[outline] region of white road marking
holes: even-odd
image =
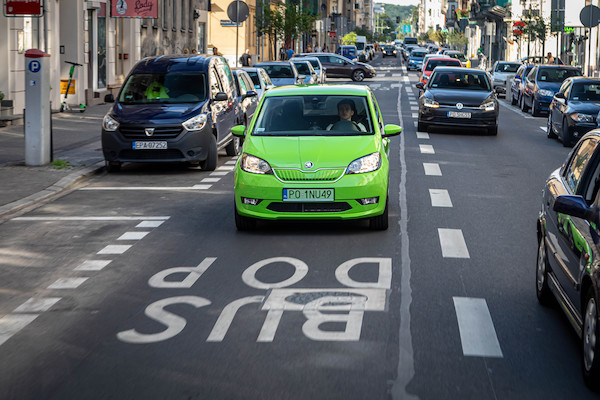
[[[235,167],[236,166],[230,166],[224,165],[219,167],[215,170],[220,171],[233,171]]]
[[[10,314],[0,318],[0,346],[5,342],[11,337],[30,323],[37,318],[38,314],[32,315]]]
[[[545,126],[540,126],[540,129],[545,132],[547,132],[547,127]]]
[[[224,171],[215,171],[211,173],[210,176],[224,176],[228,174],[230,172]]]
[[[461,229],[448,229],[438,228],[438,232],[443,258],[470,258],[470,256]]]
[[[167,191],[171,190],[175,191],[184,190],[205,190],[209,189],[212,185],[195,185],[190,187],[188,186],[177,187],[161,186],[150,186],[128,187],[85,187],[78,190],[91,191],[100,191],[104,190],[109,191],[132,191],[137,190],[160,191]]]
[[[151,232],[144,232],[139,231],[135,232],[127,232],[120,236],[117,240],[139,240],[143,239],[146,235],[150,233]]]
[[[421,153],[426,154],[436,154],[432,145],[425,145],[421,144],[420,146],[419,144],[420,151]]]
[[[393,72],[391,76],[394,77],[401,77],[404,75],[402,74],[395,74]]]
[[[417,128],[418,128],[418,122],[416,121],[414,121],[414,127]]]
[[[225,161],[225,165],[235,165],[237,161],[238,160],[230,160],[226,162]]]
[[[132,245],[107,245],[107,246],[98,252],[97,254],[122,254],[132,247]]]
[[[302,295],[309,295],[316,300],[320,297],[334,298],[337,300],[329,302],[332,304],[321,304],[322,309],[341,311],[361,310],[362,311],[385,311],[386,301],[386,289],[358,288],[330,288],[308,289],[286,289],[274,289],[270,291],[268,296],[262,306],[261,310],[272,310],[301,311],[306,310],[310,303],[299,303],[287,300],[294,297],[302,297]],[[364,301],[358,301],[359,298]]]
[[[417,132],[417,134],[416,134],[418,139],[430,139],[429,134],[426,132]]]
[[[448,191],[444,189],[429,189],[429,192],[431,200],[431,205],[434,207],[453,207]]]
[[[158,227],[164,223],[164,221],[143,221],[136,225],[136,228],[154,228]]]
[[[412,106],[418,106],[418,102],[415,100],[409,100],[409,104]]]
[[[86,260],[81,264],[73,270],[80,271],[99,271],[106,267],[108,264],[112,262],[112,260]]]
[[[425,175],[434,176],[442,176],[441,170],[439,164],[435,163],[423,163],[423,164]]]
[[[131,217],[123,216],[95,217],[86,217],[80,216],[82,217],[18,217],[11,219],[14,221],[134,221],[143,220],[162,221],[167,220],[171,217],[167,216],[129,216]]]
[[[418,113],[414,113],[414,112],[411,114],[412,118],[418,118]]]
[[[503,356],[498,340],[491,316],[485,299],[458,297],[453,297],[458,323],[463,352],[464,356],[491,357],[502,358]]]
[[[89,278],[85,277],[79,278],[61,278],[55,281],[55,282],[46,288],[50,289],[74,289],[78,287],[85,282]]]
[[[200,182],[205,183],[214,183],[219,182],[221,178],[205,178]]]
[[[31,298],[21,305],[14,310],[13,313],[38,313],[47,311],[55,304],[62,299],[59,297],[53,297],[49,298]]]

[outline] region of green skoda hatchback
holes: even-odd
[[[402,127],[395,125],[383,125],[381,113],[374,95],[368,87],[355,85],[321,85],[317,86],[291,86],[276,88],[266,92],[249,126],[237,126],[232,129],[233,134],[244,138],[242,153],[235,168],[235,222],[238,230],[250,230],[256,226],[257,219],[272,220],[318,220],[369,219],[371,229],[384,230],[388,228],[389,137],[400,134]]]

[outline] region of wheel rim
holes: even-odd
[[[356,71],[355,74],[355,79],[358,81],[362,81],[364,78],[364,73],[361,71]]]
[[[596,335],[596,327],[597,321],[596,312],[596,303],[593,297],[588,300],[585,314],[583,334],[583,339],[584,361],[586,370],[589,371],[592,367],[594,360],[597,336]]]
[[[551,120],[551,116],[549,115],[547,122],[547,133],[549,134],[553,133],[551,131],[552,127]]]
[[[240,139],[239,137],[235,137],[233,140],[234,144],[233,142],[234,151],[236,155],[239,154],[240,148]]]
[[[537,286],[538,292],[542,291],[545,284],[546,278],[546,260],[545,247],[543,241],[545,239],[541,238],[539,247],[538,251],[537,268]]]

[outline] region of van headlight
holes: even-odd
[[[182,123],[183,127],[188,131],[197,131],[202,129],[206,123],[207,122],[207,118],[206,114],[203,113],[191,118],[186,121]]]
[[[438,102],[432,99],[428,98],[424,98],[424,100],[423,105],[426,107],[435,108],[439,108],[440,106]]]
[[[480,105],[480,106],[478,107],[484,111],[494,111],[495,109],[495,104],[493,101],[489,101]]]
[[[107,113],[104,117],[103,119],[102,126],[105,131],[108,131],[113,132],[117,130],[120,124],[109,114],[111,113]]]
[[[379,152],[376,152],[363,157],[362,157],[351,162],[347,168],[346,174],[355,174],[366,173],[375,171],[379,169],[381,165],[381,156]]]
[[[243,153],[240,160],[240,166],[243,171],[256,174],[273,174],[272,169],[268,162],[262,159],[252,155],[245,153]]]

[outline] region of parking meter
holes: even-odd
[[[26,165],[33,166],[41,166],[49,163],[51,158],[51,130],[50,89],[49,69],[50,67],[50,55],[38,49],[30,49],[25,52],[25,159]]]

